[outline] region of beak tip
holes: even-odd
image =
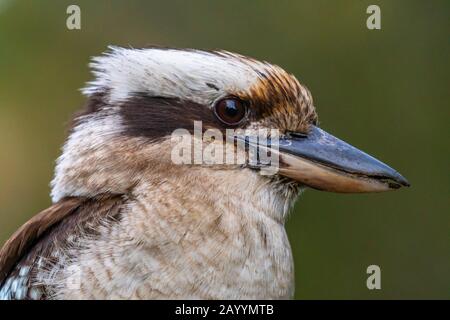
[[[407,179],[397,172],[395,176],[393,179],[394,182],[389,183],[389,187],[392,189],[398,189],[402,187],[410,187],[411,185]]]

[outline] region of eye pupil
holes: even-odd
[[[247,113],[247,108],[243,101],[236,98],[224,98],[226,99],[219,100],[214,107],[214,112],[216,116],[219,120],[225,124],[230,125],[236,125],[240,123],[245,117]]]
[[[238,108],[234,100],[227,100],[226,103],[226,109],[225,109],[228,116],[233,117],[237,116],[239,112]]]

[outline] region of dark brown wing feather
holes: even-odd
[[[0,251],[0,285],[8,275],[11,270],[43,234],[53,226],[78,209],[84,199],[80,198],[67,198],[55,204],[43,211],[33,217],[16,231],[3,246]]]
[[[123,195],[112,195],[102,195],[91,198],[81,197],[73,197],[64,199],[38,214],[32,218],[16,231],[4,245],[0,251],[0,291],[8,278],[15,279],[19,276],[20,269],[27,265],[33,268],[29,275],[39,272],[34,263],[38,257],[49,257],[56,247],[59,249],[69,235],[88,234],[94,235],[101,219],[109,219],[120,220],[120,210],[125,199]],[[32,279],[27,279],[28,286],[32,286]],[[44,293],[41,298],[45,298]],[[46,291],[44,287],[42,291]]]

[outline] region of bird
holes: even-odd
[[[340,193],[382,192],[409,186],[408,181],[399,173],[387,165],[320,128],[317,113],[309,89],[294,76],[277,65],[228,51],[173,48],[154,46],[139,48],[110,46],[103,54],[90,60],[93,78],[81,91],[86,97],[86,106],[74,116],[51,182],[52,205],[31,218],[7,240],[0,251],[0,299],[292,299],[295,291],[293,256],[285,229],[285,221],[298,196],[307,188]],[[264,148],[279,159],[276,171],[267,174],[267,164],[262,161],[225,164],[173,163],[174,131],[182,128],[183,136],[193,136],[195,123],[201,123],[201,135],[212,129],[220,133],[265,130],[268,143]],[[250,141],[247,136],[237,133],[234,140],[214,139],[208,142],[234,147],[240,142],[244,147],[240,149],[248,157],[251,148],[263,147]],[[202,146],[206,146],[208,139],[194,138]]]

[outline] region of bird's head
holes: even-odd
[[[169,176],[178,178],[180,183],[198,179],[199,183],[210,176],[230,186],[244,182],[245,187],[241,192],[252,192],[249,183],[271,185],[278,189],[307,186],[322,190],[338,192],[375,192],[389,190],[408,185],[407,181],[397,172],[381,162],[318,128],[318,120],[310,92],[292,75],[275,65],[225,51],[206,51],[162,48],[128,49],[113,47],[108,53],[93,60],[92,65],[95,78],[83,91],[89,98],[86,110],[75,118],[73,127],[57,165],[52,194],[54,202],[66,196],[81,196],[102,193],[126,193],[145,179],[154,179],[155,183],[163,181]],[[249,132],[262,132],[268,142],[264,149],[272,157],[277,159],[277,170],[272,174],[260,174],[268,164],[258,159],[253,164],[248,161],[251,147],[259,148],[258,141],[249,139]],[[193,146],[184,150],[192,163],[174,163],[174,149],[179,143],[173,132],[181,133],[178,138],[189,136]],[[202,154],[219,144],[224,147],[211,153],[224,161],[220,164],[195,161],[194,156],[199,149]],[[231,150],[235,157],[241,150],[248,159],[242,163],[226,161],[226,150]],[[236,134],[233,139],[228,139],[227,129],[233,129]],[[245,148],[226,149],[240,144]],[[195,136],[196,130],[200,132],[200,136]]]

